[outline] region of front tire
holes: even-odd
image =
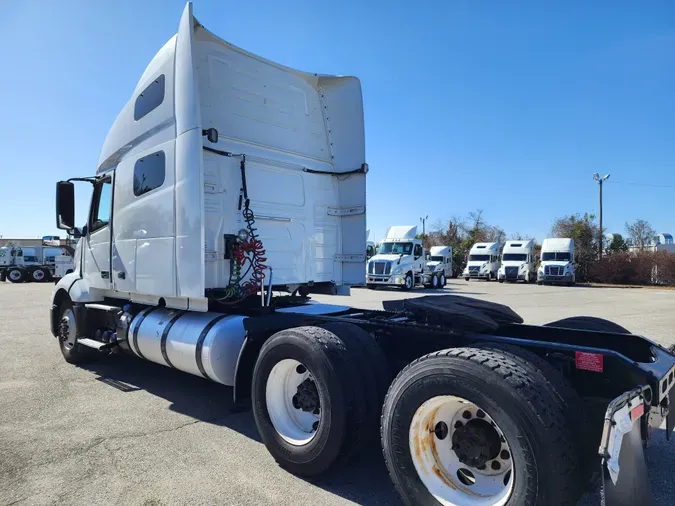
[[[578,477],[571,436],[561,409],[550,394],[542,391],[540,377],[534,375],[519,363],[499,352],[468,348],[460,348],[435,353],[422,357],[404,369],[391,385],[384,406],[381,433],[385,461],[394,485],[406,504],[418,506],[478,504],[475,496],[482,495],[480,505],[564,506],[575,504],[576,498],[569,492],[577,489]],[[510,465],[512,472],[504,471]]]
[[[435,289],[437,289],[439,286],[439,279],[435,274],[431,276],[430,288]]]
[[[440,288],[444,288],[447,284],[447,280],[445,275],[443,272],[440,276],[439,285]]]
[[[65,361],[71,364],[81,364],[91,361],[95,354],[94,350],[77,343],[78,330],[72,303],[69,299],[63,301],[59,308],[59,324],[57,337],[60,349]]]
[[[21,269],[17,268],[10,268],[7,273],[7,278],[10,282],[15,283],[20,283],[24,281],[25,277],[25,271]]]
[[[405,278],[405,283],[402,288],[404,291],[408,291],[412,290],[413,286],[413,281],[412,274],[408,273]]]
[[[463,278],[466,280],[464,281],[468,281],[467,282],[471,279],[468,277]]]

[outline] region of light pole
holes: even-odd
[[[610,174],[606,174],[606,175],[602,177],[597,173],[593,173],[593,179],[599,183],[599,259],[602,260],[603,246],[603,237],[604,239],[603,230],[603,181],[607,180],[610,176]]]
[[[428,216],[427,214],[424,218],[420,218],[421,223],[422,221],[423,231],[422,236],[424,240],[425,234],[425,225],[427,218],[428,220]]]

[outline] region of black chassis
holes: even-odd
[[[289,328],[338,321],[354,324],[372,333],[384,351],[394,372],[423,355],[448,348],[480,346],[491,343],[502,343],[524,348],[544,358],[563,374],[582,399],[584,410],[588,412],[589,427],[600,445],[605,420],[623,405],[620,400],[637,391],[643,400],[646,414],[640,428],[642,442],[646,443],[649,437],[648,427],[657,428],[666,420],[668,440],[675,425],[675,411],[670,411],[670,392],[675,384],[675,355],[657,343],[639,335],[573,329],[550,326],[527,325],[506,306],[455,296],[433,296],[384,303],[385,311],[350,308],[340,313],[322,316],[279,312],[248,318],[244,321],[247,336],[238,360],[234,393],[236,405],[245,405],[250,395],[250,381],[256,357],[264,341],[277,331]],[[588,370],[579,360],[579,354],[601,360],[601,371]],[[607,448],[599,448],[601,457]],[[445,310],[454,304],[450,314]]]

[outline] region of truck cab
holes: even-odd
[[[452,252],[452,247],[448,246],[431,246],[424,271],[424,285],[431,288],[438,288],[443,287],[447,284],[447,279],[453,277]]]
[[[511,282],[523,281],[527,283],[536,281],[534,240],[512,240],[505,243],[502,253],[502,261],[498,273],[498,281],[502,282],[506,281]]]
[[[541,257],[541,261],[537,273],[537,284],[561,284],[572,285],[576,283],[575,275],[574,260],[575,256],[574,249],[574,240],[570,238],[547,238],[542,242]]]
[[[495,242],[480,242],[474,244],[470,251],[466,267],[463,273],[465,280],[475,279],[496,280],[500,266],[499,253],[499,243]]]
[[[380,243],[378,251],[368,262],[366,279],[368,288],[375,288],[379,286],[397,286],[407,290],[412,289],[415,285],[423,283],[422,275],[426,264],[424,249],[421,240],[415,238],[417,234],[417,226],[390,226],[386,238]]]

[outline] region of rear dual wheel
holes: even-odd
[[[376,432],[382,403],[389,381],[385,357],[373,337],[357,326],[341,323],[329,323],[321,327],[301,327],[280,331],[266,341],[260,352],[253,375],[252,395],[254,416],[262,440],[279,465],[295,474],[309,477],[319,475],[338,462],[347,460],[365,446]]]
[[[480,506],[550,505],[558,506],[575,504],[578,494],[578,473],[572,436],[553,388],[533,372],[535,368],[498,351],[468,348],[460,348],[434,353],[418,359],[401,372],[391,385],[384,405],[381,433],[385,460],[396,489],[407,505]]]

